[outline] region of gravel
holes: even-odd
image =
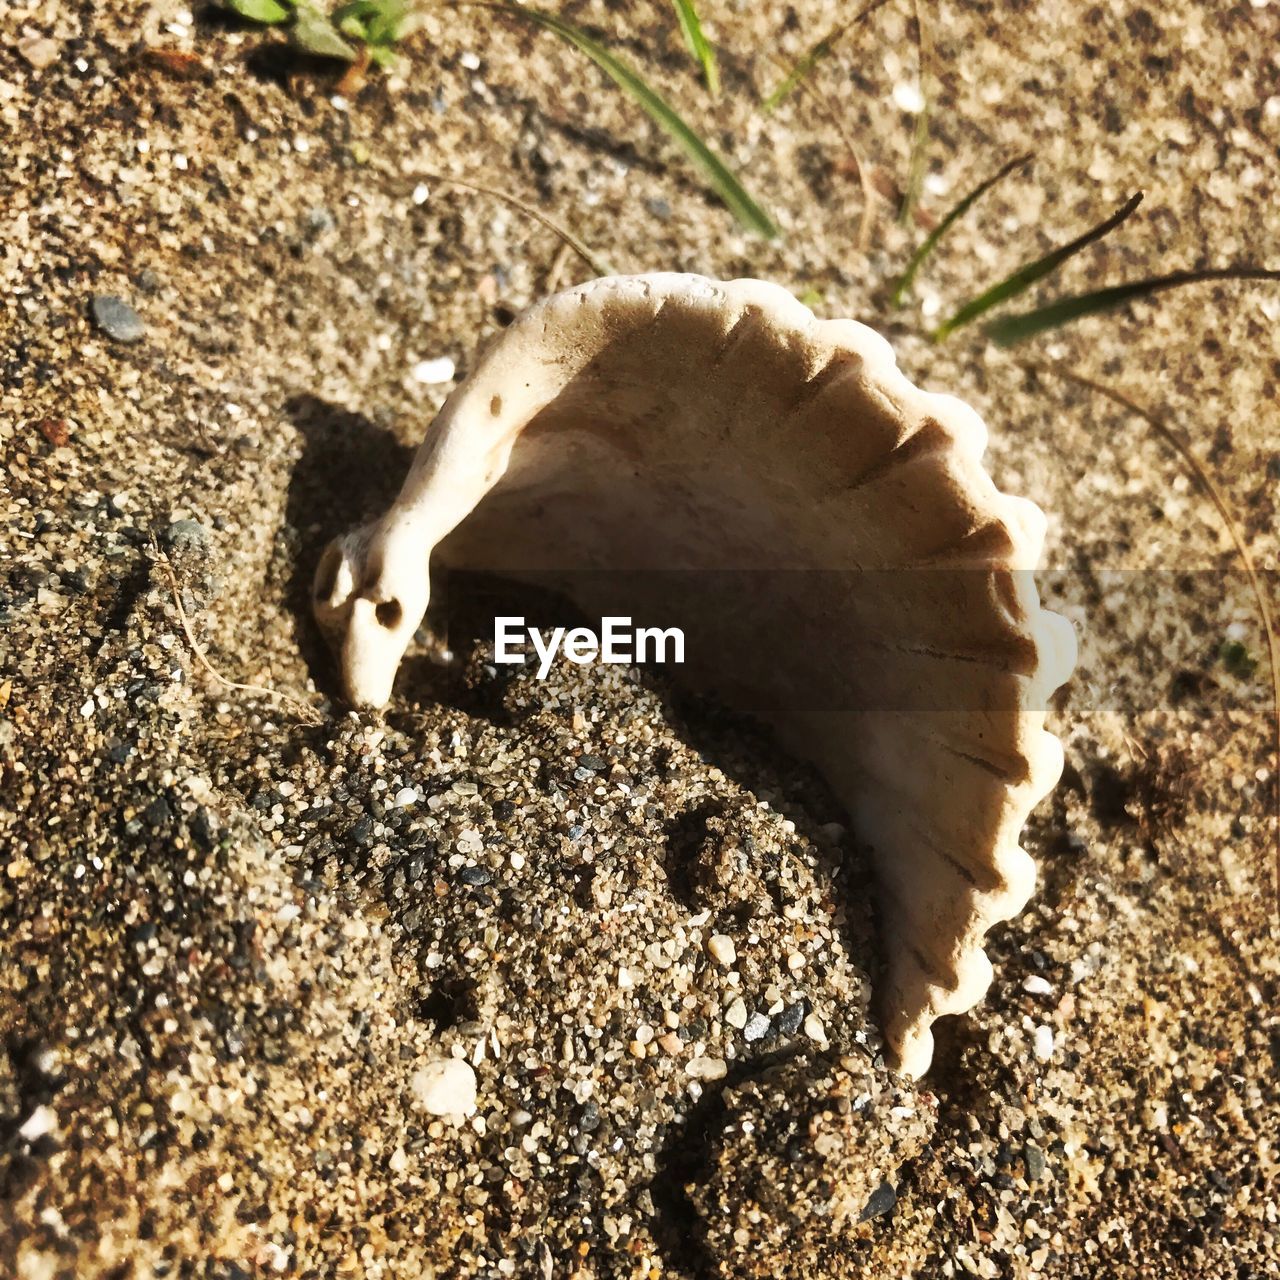
[[[27,1280],[175,1275],[558,1276],[915,1275],[1140,1280],[1276,1273],[1277,964],[1272,911],[1268,692],[1255,612],[1217,511],[1158,436],[1125,412],[985,344],[977,326],[935,345],[928,324],[1144,188],[1142,219],[1061,269],[1063,293],[1198,261],[1249,261],[1273,211],[1277,104],[1262,49],[1280,41],[1275,4],[1215,25],[1202,5],[1120,3],[1046,24],[1034,7],[935,9],[929,148],[917,226],[896,224],[892,194],[910,168],[911,6],[888,6],[822,64],[861,162],[800,94],[762,118],[758,99],[840,14],[836,4],[742,6],[716,30],[727,84],[717,103],[699,93],[660,6],[598,6],[583,16],[645,68],[786,226],[777,245],[744,236],[665,140],[570,49],[476,13],[426,14],[404,72],[337,104],[322,70],[278,69],[265,36],[166,9],[74,2],[29,7],[0,78],[0,509],[0,1274]],[[351,716],[329,698],[330,671],[306,620],[310,573],[323,540],[385,504],[444,386],[409,376],[422,356],[453,352],[461,376],[480,343],[549,286],[587,273],[514,209],[440,183],[412,197],[430,165],[498,178],[622,269],[677,267],[782,280],[825,315],[858,316],[888,334],[909,374],[970,401],[989,423],[992,473],[1049,512],[1043,590],[1081,632],[1081,671],[1049,711],[1067,746],[1064,782],[1024,835],[1040,874],[1030,908],[988,939],[998,982],[979,1010],[941,1026],[935,1069],[913,1090],[883,1071],[864,997],[877,968],[856,827],[767,745],[709,750],[700,726],[642,688],[558,689],[556,706],[511,706],[501,686],[478,677],[473,696],[416,651],[388,717]],[[1274,286],[1220,283],[1069,325],[1032,346],[1166,414],[1225,492],[1264,580],[1277,563]],[[899,309],[886,296],[919,236],[999,159],[1036,154],[951,229]],[[459,1124],[415,1105],[413,1074],[444,1057],[475,1072],[477,1112]],[[215,682],[193,657],[151,538],[169,551],[196,639],[228,680],[286,690],[311,708]],[[90,299],[145,300],[146,341],[123,344],[98,323]],[[784,938],[772,891],[792,892],[811,938]],[[870,253],[857,249],[863,172],[875,190]],[[670,833],[703,801],[712,806],[669,865]],[[206,544],[169,547],[165,527],[190,519]],[[896,1189],[894,1211],[858,1223],[884,1182]],[[712,931],[734,939],[734,969],[706,953]],[[586,767],[623,751],[629,782]],[[724,1062],[721,1079],[691,1079],[694,1057]],[[193,59],[182,79],[145,47]],[[1053,1032],[1052,1057],[1035,1056],[1036,1027]],[[776,857],[801,849],[783,887]],[[802,1034],[814,1015],[830,1045]]]
[[[91,310],[94,321],[103,332],[116,341],[123,344],[133,344],[141,341],[147,331],[141,316],[127,303],[120,298],[108,295],[95,295],[91,302]]]

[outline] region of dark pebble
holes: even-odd
[[[579,767],[592,773],[602,772],[608,768],[608,764],[606,760],[598,756],[590,754],[585,754],[578,759]]]
[[[865,1222],[888,1213],[895,1207],[897,1198],[896,1190],[890,1182],[884,1180],[870,1198],[860,1217],[860,1222]]]
[[[798,1001],[783,1009],[773,1020],[773,1028],[778,1034],[790,1036],[795,1035],[801,1027],[804,1017],[804,1001]]]
[[[197,551],[207,549],[209,542],[209,531],[197,521],[185,519],[171,522],[163,532],[162,539],[167,549],[178,552],[192,550]]]
[[[1030,1183],[1038,1180],[1045,1175],[1047,1164],[1045,1153],[1033,1144],[1025,1144],[1023,1156],[1027,1179]]]
[[[148,825],[153,828],[161,827],[168,823],[173,817],[172,809],[164,797],[157,797],[148,806],[145,812],[145,819]]]
[[[92,317],[97,326],[110,337],[121,343],[129,344],[139,342],[145,336],[145,325],[137,312],[120,298],[107,295],[94,295],[91,304]]]
[[[598,1106],[594,1101],[588,1100],[583,1106],[578,1119],[578,1128],[585,1133],[590,1133],[598,1127],[600,1122],[600,1111]]]
[[[457,879],[464,884],[477,887],[487,885],[492,881],[492,875],[487,869],[476,866],[463,866],[457,870]]]

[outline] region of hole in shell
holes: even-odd
[[[497,395],[492,397],[489,406],[490,415],[496,417],[501,414],[503,404],[501,396]]]
[[[395,629],[399,624],[403,615],[402,606],[398,600],[380,602],[376,607],[375,615],[379,624],[388,629]]]

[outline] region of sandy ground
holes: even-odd
[[[926,219],[1018,152],[1034,156],[954,230],[901,310],[888,294],[922,228],[901,228],[878,196],[866,253],[857,247],[864,199],[843,139],[812,96],[762,116],[758,97],[837,14],[836,5],[703,4],[722,57],[725,97],[708,103],[665,6],[574,4],[567,11],[637,61],[726,155],[785,231],[777,246],[741,233],[671,146],[574,51],[479,11],[439,11],[411,43],[405,74],[336,104],[325,71],[292,66],[268,38],[174,4],[31,3],[0,8],[0,440],[5,472],[0,628],[0,1276],[746,1275],[1262,1277],[1280,1268],[1280,1054],[1268,683],[1256,609],[1220,516],[1148,425],[1045,368],[1057,360],[1168,416],[1226,492],[1277,609],[1279,302],[1274,285],[1206,285],[1090,320],[1006,354],[971,329],[936,347],[928,325],[1014,267],[1145,191],[1141,215],[1060,273],[1064,291],[1181,267],[1276,261],[1280,10],[1274,3],[926,8],[934,62]],[[886,1072],[863,1014],[875,947],[835,866],[827,800],[765,745],[710,731],[653,691],[609,682],[564,689],[562,705],[513,711],[509,689],[442,690],[420,666],[385,722],[337,707],[306,608],[307,580],[325,539],[384,502],[447,388],[414,380],[417,362],[449,356],[462,377],[477,343],[547,289],[588,275],[549,231],[502,203],[425,179],[428,170],[500,185],[571,228],[618,270],[675,269],[780,280],[825,315],[852,315],[886,332],[911,377],[974,403],[990,426],[992,474],[1051,514],[1044,593],[1078,625],[1081,667],[1053,706],[1068,769],[1027,830],[1042,882],[1028,911],[990,937],[997,982],[977,1012],[942,1027],[936,1066],[914,1092]],[[891,4],[848,37],[814,79],[885,193],[906,180],[916,56],[905,5]],[[821,981],[781,984],[789,942],[761,916],[758,970],[735,983],[706,957],[718,858],[748,837],[813,946],[829,948]],[[642,902],[660,949],[626,926],[640,992],[622,1003],[596,962],[580,966],[590,997],[538,1001],[538,964],[561,976],[615,904]],[[423,1065],[457,1045],[476,1066],[479,1110],[462,1125],[422,1112]],[[229,679],[291,690],[311,711],[215,683],[193,657],[159,551],[171,562],[194,633]],[[127,299],[147,326],[140,343],[115,343],[90,318],[98,295]],[[800,1121],[841,1135],[816,1172],[787,1144]],[[695,1099],[659,1042],[671,1031],[670,1058],[714,1060]],[[772,1040],[746,1043],[737,994],[770,1021]],[[544,900],[572,914],[563,934],[523,916]],[[57,42],[43,70],[17,48],[28,30]],[[547,872],[525,902],[510,850]],[[588,1007],[600,1036],[566,1036],[561,1016]],[[744,1149],[717,1137],[727,1119],[762,1135]],[[147,56],[146,45],[196,53],[195,66]],[[694,890],[666,870],[709,864]],[[762,1221],[733,1221],[753,1195]],[[1223,661],[1224,641],[1258,662]]]

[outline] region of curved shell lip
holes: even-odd
[[[1072,624],[1041,607],[1033,575],[1040,558],[1047,522],[1035,503],[1000,492],[981,463],[988,432],[978,413],[954,396],[921,390],[899,369],[892,347],[879,333],[852,319],[820,319],[781,285],[751,279],[722,282],[679,272],[593,280],[536,302],[484,348],[470,375],[451,395],[418,454],[401,498],[380,524],[384,538],[413,525],[430,547],[462,520],[506,471],[521,432],[556,392],[556,377],[571,381],[589,344],[610,342],[627,322],[642,336],[671,308],[688,316],[704,313],[725,316],[729,334],[750,315],[775,328],[789,351],[809,361],[808,377],[818,386],[834,353],[853,362],[855,381],[914,427],[899,443],[909,444],[928,425],[927,458],[937,456],[931,500],[982,519],[974,538],[941,546],[927,563],[986,572],[992,579],[990,610],[1005,639],[1029,645],[1034,659],[999,758],[1011,763],[999,817],[991,820],[987,846],[997,877],[994,889],[963,891],[970,909],[964,928],[954,934],[954,955],[941,965],[904,947],[881,999],[886,1035],[904,1072],[917,1076],[929,1065],[933,1019],[972,1008],[991,982],[991,965],[980,944],[990,926],[1019,912],[1034,888],[1034,864],[1018,843],[1029,811],[1053,788],[1062,769],[1062,746],[1043,726],[1049,694],[1068,678],[1077,658]],[[433,512],[424,515],[420,496],[435,482]],[[512,369],[528,372],[522,392]],[[910,448],[890,464],[913,462]],[[363,679],[348,684],[355,692],[371,684]],[[845,800],[857,827],[857,804]],[[484,428],[483,450],[473,433]],[[437,480],[448,472],[451,487]]]

